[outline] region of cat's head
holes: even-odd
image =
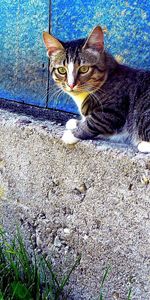
[[[79,94],[85,92],[91,93],[95,91],[105,82],[107,75],[106,59],[105,55],[103,37],[103,32],[100,26],[96,26],[93,30],[87,39],[81,39],[68,42],[63,42],[57,39],[53,36],[45,32],[43,33],[43,37],[47,50],[48,57],[50,58],[50,71],[53,79],[57,84],[61,88],[72,96],[74,94]]]

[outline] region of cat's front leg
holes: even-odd
[[[80,140],[85,140],[92,139],[98,135],[97,129],[96,131],[93,127],[93,129],[90,128],[89,120],[91,119],[90,115],[89,117],[84,118],[81,120],[77,122],[77,126],[73,129],[66,129],[64,132],[62,139],[64,143],[69,144],[74,144],[78,142]]]
[[[138,148],[139,152],[146,153],[150,153],[150,142],[145,141],[141,141],[138,145]]]
[[[81,120],[71,119],[66,123],[66,129],[62,137],[62,141],[66,144],[74,144],[80,141],[81,140],[87,139],[91,139],[95,136],[95,132],[94,134],[90,132],[87,126],[87,122],[86,118],[82,118]]]
[[[67,121],[65,127],[67,128],[65,129],[72,130],[76,128],[78,123],[79,123],[79,120],[75,119],[71,119]]]
[[[72,130],[76,128],[78,123],[80,122],[79,120],[75,119],[71,119],[67,121],[65,126],[66,128],[66,129],[63,134],[62,139],[62,141],[66,144],[74,144],[78,142],[80,140],[74,136],[72,132]]]
[[[72,130],[68,129],[66,129],[63,134],[62,139],[62,141],[66,144],[71,144],[69,145],[77,143],[79,140],[80,139],[76,138],[72,132]]]
[[[89,136],[89,132],[87,135],[87,132],[85,135],[85,129],[86,119],[83,115],[81,120],[74,119],[70,119],[66,124],[66,129],[62,137],[62,141],[66,144],[72,145],[70,144],[75,144],[81,140],[88,139],[92,138],[94,136],[90,134]],[[87,136],[88,135],[88,138]]]

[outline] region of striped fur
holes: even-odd
[[[78,122],[76,127],[71,132],[76,139],[92,139],[99,136],[111,136],[126,131],[129,141],[136,145],[143,141],[148,142],[146,146],[150,153],[150,76],[150,71],[137,70],[117,63],[114,58],[105,51],[103,47],[103,36],[101,28],[98,25],[92,32],[88,39],[82,39],[64,43],[64,42],[57,41],[63,46],[52,52],[47,48],[50,53],[50,71],[53,78],[57,85],[72,97],[78,106],[80,114],[84,117],[84,121]],[[66,70],[65,75],[59,74],[57,69],[62,65]],[[89,70],[85,74],[80,73],[81,66],[88,66]]]

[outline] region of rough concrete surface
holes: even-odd
[[[132,286],[133,294],[132,300],[150,300],[150,213],[149,209],[150,191],[150,156],[137,153],[132,150],[105,143],[87,142],[81,142],[74,146],[65,146],[60,139],[64,127],[49,120],[39,120],[33,117],[8,111],[1,107],[0,115],[0,221],[8,231],[13,234],[16,223],[27,236],[31,235],[35,242],[35,247],[47,254],[51,255],[54,265],[65,269],[73,262],[78,253],[82,254],[80,265],[71,277],[70,285],[73,289],[69,299],[77,300],[81,299],[88,300],[98,299],[100,282],[103,273],[107,266],[111,266],[111,271],[106,284],[107,300],[113,299],[126,300],[129,286]]]

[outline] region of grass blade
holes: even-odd
[[[81,257],[81,255],[79,255],[76,260],[74,264],[67,275],[64,276],[61,282],[60,289],[61,287],[61,291],[63,289],[68,282],[71,274],[72,274],[72,273],[80,263]]]
[[[132,300],[131,296],[132,290],[130,286],[127,297],[127,300]]]
[[[102,278],[100,286],[100,293],[99,300],[104,300],[103,295],[103,287],[106,280],[110,271],[110,267],[107,267]]]

